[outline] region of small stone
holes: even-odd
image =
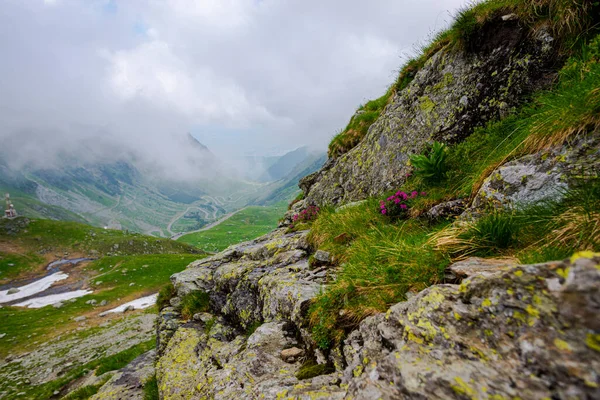
[[[325,251],[319,250],[318,249],[314,255],[314,259],[320,263],[330,263],[331,261],[331,257],[330,253]]]
[[[129,311],[133,311],[135,309],[133,305],[129,305],[124,308],[123,313],[125,313]]]
[[[518,19],[518,16],[515,14],[513,13],[502,16],[501,19],[504,21],[509,21]]]
[[[0,333],[0,339],[4,338],[6,335],[6,333],[2,333],[1,335]]]
[[[97,281],[96,280],[95,285],[100,285],[104,282],[100,281]]]
[[[100,302],[100,306],[106,306],[108,304],[107,300],[103,300]]]
[[[58,395],[61,393],[57,390],[53,392],[53,395],[57,396]]]
[[[467,107],[469,103],[468,97],[466,96],[462,96],[460,100],[459,99],[459,104],[463,106],[463,107]]]
[[[17,288],[13,288],[9,289],[7,293],[8,295],[15,294],[19,292],[19,289]]]
[[[91,299],[91,300],[86,301],[85,304],[90,305],[96,305],[97,301],[95,299]]]
[[[80,317],[75,317],[74,320],[76,322],[82,322],[86,320],[86,317],[84,316],[78,316]]]
[[[292,348],[285,349],[281,351],[281,359],[286,362],[291,363],[293,363],[297,361],[299,357],[303,356],[305,351],[301,349],[296,347],[292,347]]]
[[[8,265],[9,267],[13,267],[16,265],[13,263],[9,263]]]
[[[60,301],[51,305],[53,306],[53,307],[57,309],[58,309],[64,306],[64,303]]]
[[[130,283],[129,285],[130,287],[135,285],[135,283]]]

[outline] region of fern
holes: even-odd
[[[428,152],[428,154],[416,155],[412,155],[410,158],[411,163],[415,168],[415,174],[422,177],[425,180],[431,183],[439,183],[445,178],[448,167],[446,162],[447,158],[447,147],[445,144],[438,142],[434,142],[431,148]]]

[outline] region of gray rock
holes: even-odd
[[[523,157],[500,166],[486,179],[478,192],[468,213],[476,214],[489,207],[504,207],[508,208],[525,207],[536,203],[548,201],[559,201],[580,175],[583,167],[587,173],[592,175],[600,173],[600,139],[592,137],[582,139],[560,148],[541,152]]]
[[[315,260],[320,263],[325,264],[332,262],[330,253],[325,251],[319,250],[317,250],[314,255],[314,260]]]
[[[58,309],[59,308],[63,307],[64,305],[65,304],[61,301],[58,302],[51,305],[53,306],[53,307]]]
[[[97,304],[97,300],[93,299],[86,301],[85,304],[90,305],[95,305]]]
[[[4,338],[6,335],[6,333],[1,333],[0,335],[0,339]]]
[[[86,320],[86,317],[84,316],[79,316],[72,319],[76,322],[82,322]]]
[[[12,288],[8,290],[7,293],[9,295],[18,293],[20,290],[17,288]]]
[[[288,363],[293,363],[297,361],[300,357],[304,356],[304,350],[301,349],[296,347],[286,349],[282,350],[280,355],[282,360]]]
[[[127,306],[123,309],[123,313],[129,312],[130,311],[134,311],[135,309],[133,305],[129,305]]]
[[[107,300],[102,300],[99,305],[102,306],[106,306],[108,304]]]
[[[430,209],[425,213],[425,218],[432,222],[434,222],[446,219],[450,219],[458,216],[462,214],[466,207],[466,203],[463,199],[458,199],[438,204]]]

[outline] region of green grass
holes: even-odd
[[[403,299],[408,291],[419,291],[430,285],[441,281],[444,270],[449,263],[449,258],[435,251],[427,243],[429,234],[443,228],[444,224],[433,227],[415,220],[404,221],[398,224],[390,223],[378,211],[378,203],[372,200],[360,206],[339,211],[328,209],[322,210],[318,218],[312,225],[309,239],[314,247],[331,252],[334,258],[342,267],[335,282],[315,300],[310,309],[310,315],[313,335],[319,347],[324,349],[339,341],[365,317],[385,310],[391,305]],[[345,240],[338,240],[341,234]]]
[[[143,388],[144,396],[143,400],[159,400],[160,396],[159,395],[158,382],[156,376],[157,375],[153,375],[147,382],[146,381]]]
[[[241,211],[222,223],[206,231],[185,235],[179,238],[178,241],[192,245],[202,250],[214,252],[223,250],[233,244],[254,239],[267,233],[276,228],[279,220],[285,212],[287,207],[287,202],[282,202],[275,205],[266,207],[252,206]]]
[[[107,377],[103,379],[97,384],[85,386],[78,389],[68,394],[67,396],[63,397],[63,400],[84,400],[88,399],[97,393],[100,389],[111,377]]]
[[[24,274],[33,273],[38,269],[40,265],[44,263],[44,259],[39,255],[33,252],[29,252],[25,254],[6,253],[0,252],[0,284],[6,283],[18,276]]]

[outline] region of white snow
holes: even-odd
[[[151,295],[137,299],[121,305],[115,308],[102,313],[99,315],[105,315],[109,313],[116,313],[123,312],[129,306],[133,306],[134,309],[144,309],[156,304],[158,293]]]
[[[26,285],[17,288],[18,292],[11,294],[7,294],[12,288],[0,291],[0,303],[5,303],[31,296],[44,291],[51,287],[54,283],[68,278],[68,274],[61,272],[57,272]]]
[[[27,300],[23,302],[14,305],[16,306],[32,308],[41,308],[45,306],[54,304],[59,302],[68,300],[84,296],[93,293],[93,291],[87,290],[78,290],[74,291],[40,297]]]

